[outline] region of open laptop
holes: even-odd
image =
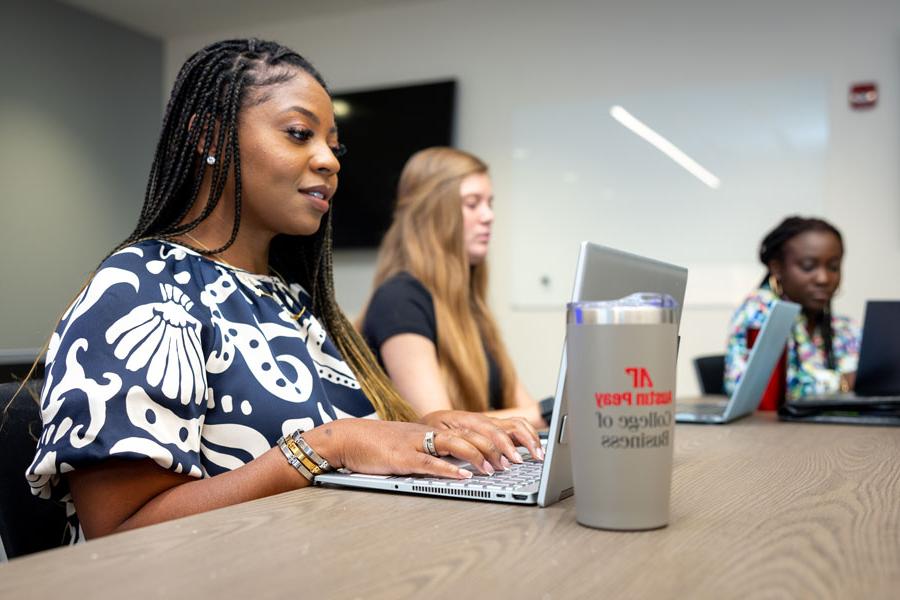
[[[752,413],[758,405],[768,383],[776,363],[782,353],[791,330],[801,307],[793,302],[778,301],[773,306],[750,353],[744,374],[739,381],[731,397],[711,395],[702,397],[698,402],[676,400],[676,422],[725,424]]]
[[[509,470],[489,476],[476,474],[471,479],[461,480],[416,476],[378,476],[341,472],[318,475],[315,480],[317,485],[336,486],[520,504],[547,506],[573,494],[571,459],[567,436],[568,402],[565,387],[566,358],[563,350],[554,400],[554,407],[547,439],[543,440],[545,459],[540,463],[521,449],[525,464],[512,464]],[[572,301],[616,299],[637,292],[657,292],[671,295],[682,306],[687,280],[687,270],[683,268],[583,241],[579,251]],[[445,458],[453,463],[477,473],[476,469],[460,460]]]
[[[779,412],[779,416],[785,420],[884,425],[900,425],[900,301],[869,301],[867,303],[854,392],[806,396],[788,401]]]
[[[853,392],[823,396],[809,396],[807,400],[839,399],[843,400],[886,399],[900,401],[900,301],[868,301],[866,307],[863,332],[860,348],[855,387]]]

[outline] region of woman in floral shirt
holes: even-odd
[[[792,399],[806,395],[851,390],[854,384],[859,351],[860,331],[847,317],[832,315],[831,302],[840,283],[843,246],[841,234],[835,227],[821,219],[794,217],[786,219],[765,237],[760,248],[760,260],[769,269],[759,288],[745,300],[732,319],[726,355],[725,388],[731,394],[744,372],[748,360],[747,330],[763,325],[775,300],[789,300],[800,304],[802,308],[788,341],[787,366],[787,397]]]

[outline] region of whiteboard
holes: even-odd
[[[513,277],[513,305],[526,308],[559,307],[570,296],[578,243],[587,240],[688,267],[690,272],[686,305],[725,302],[746,294],[762,270],[755,256],[762,236],[788,214],[821,214],[823,207],[826,154],[829,137],[827,83],[823,78],[808,77],[789,80],[745,82],[586,98],[568,102],[552,102],[552,94],[544,95],[513,113],[512,193],[516,208],[510,216],[516,267]],[[714,190],[610,116],[610,108],[619,105],[674,144],[721,180],[720,188]]]

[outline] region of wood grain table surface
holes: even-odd
[[[900,430],[894,428],[778,423],[771,414],[758,414],[725,426],[677,425],[670,525],[662,530],[629,533],[594,530],[576,524],[573,497],[546,508],[318,488],[297,491],[14,560],[0,567],[0,598],[338,598],[727,598],[900,598]]]

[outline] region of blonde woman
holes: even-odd
[[[537,402],[529,395],[517,377],[486,301],[488,277],[486,260],[494,215],[492,208],[493,193],[487,165],[473,155],[451,148],[434,146],[412,155],[400,176],[394,220],[380,247],[373,293],[363,319],[363,334],[402,396],[420,414],[451,408],[485,412],[497,417],[521,417],[534,427],[547,425]]]

